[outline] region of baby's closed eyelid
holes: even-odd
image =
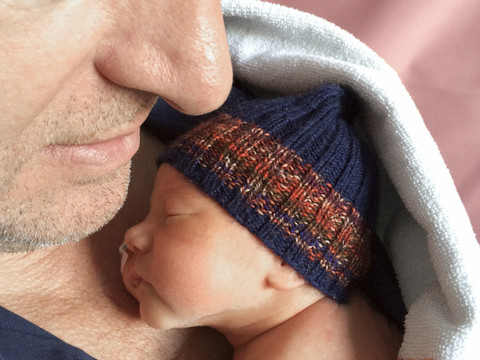
[[[166,219],[173,218],[177,218],[181,216],[183,216],[186,214],[178,213],[175,213],[171,214],[166,214],[165,217]]]
[[[180,206],[170,205],[171,206],[166,206],[164,207],[162,212],[164,217],[173,217],[185,214],[185,212],[186,212],[184,208]]]
[[[163,206],[162,209],[163,216],[168,217],[178,216],[183,215],[188,215],[195,211],[195,202],[186,201],[182,199],[174,198],[174,199],[166,201]]]

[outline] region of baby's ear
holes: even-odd
[[[267,286],[275,289],[281,291],[291,290],[305,284],[306,280],[296,271],[288,264],[285,261],[279,260],[274,267],[267,276]]]

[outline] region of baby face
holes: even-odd
[[[178,171],[168,164],[162,164],[157,174],[149,212],[144,221],[128,230],[125,236],[128,257],[122,269],[122,274],[125,286],[139,302],[141,318],[154,328],[165,329],[205,325],[221,328],[235,317],[240,318],[265,287],[263,275],[274,261],[274,255],[254,236],[230,216],[222,207],[192,184]]]

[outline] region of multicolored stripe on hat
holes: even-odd
[[[289,98],[248,101],[233,109],[227,109],[210,118],[176,140],[161,157],[161,161],[173,165],[224,208],[241,224],[246,227],[272,250],[318,289],[339,302],[346,302],[348,285],[367,271],[369,265],[371,228],[366,216],[356,208],[355,203],[364,211],[370,204],[373,210],[375,168],[366,157],[367,152],[344,118],[342,107],[352,103],[344,98],[352,96],[339,86],[325,85],[308,94]],[[355,201],[346,197],[338,188],[356,196]],[[298,133],[302,133],[303,141],[298,141]],[[339,154],[335,151],[329,148],[339,147]],[[326,133],[326,128],[336,134]],[[353,177],[352,168],[357,172]],[[286,111],[293,116],[285,116]]]

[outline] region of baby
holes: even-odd
[[[259,359],[396,359],[401,340],[401,330],[373,306],[371,300],[378,301],[381,290],[363,291],[360,282],[369,283],[372,265],[383,253],[373,231],[376,214],[376,167],[368,150],[355,133],[351,118],[360,113],[356,97],[350,91],[335,85],[324,85],[305,94],[290,97],[241,101],[216,113],[176,140],[160,158],[149,214],[143,222],[133,227],[126,234],[123,248],[122,271],[125,286],[139,302],[141,318],[151,326],[162,330],[198,326],[210,326],[222,332],[234,347],[234,360]],[[388,284],[386,297],[399,296],[395,284]]]

